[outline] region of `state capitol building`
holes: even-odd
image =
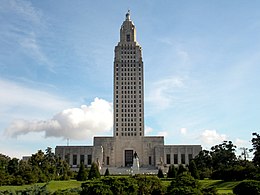
[[[136,39],[136,28],[130,18],[129,10],[120,29],[120,40],[115,48],[113,86],[113,136],[107,137],[94,137],[94,146],[56,146],[55,150],[55,154],[68,162],[73,167],[78,167],[82,161],[86,166],[90,166],[92,162],[99,162],[103,168],[107,168],[114,170],[126,167],[131,167],[133,164],[134,152],[138,154],[140,166],[140,170],[151,169],[156,169],[160,166],[168,167],[171,164],[189,164],[190,159],[194,158],[202,149],[200,145],[164,145],[164,136],[145,136],[144,129],[144,67],[142,57],[142,49]]]

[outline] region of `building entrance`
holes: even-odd
[[[125,150],[125,166],[128,167],[132,166],[133,164],[133,150]]]

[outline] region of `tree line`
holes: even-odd
[[[5,155],[0,154],[0,185],[19,185],[36,183],[41,182],[46,182],[52,180],[66,180],[71,178],[72,173],[68,164],[63,160],[55,155],[49,146],[45,151],[45,153],[41,150],[34,154],[27,160],[20,160],[16,158],[11,158]]]
[[[240,156],[237,157],[235,152],[237,147],[230,141],[225,141],[222,143],[211,147],[211,150],[203,150],[193,159],[200,179],[208,178],[215,179],[219,179],[227,181],[242,180],[247,179],[260,180],[260,135],[257,133],[252,133],[253,137],[251,141],[252,143],[252,149],[242,148],[242,152]],[[252,161],[248,161],[248,152],[253,152],[253,156]]]

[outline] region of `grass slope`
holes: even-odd
[[[221,180],[211,180],[205,179],[207,180],[199,180],[200,183],[202,187],[206,187],[215,186],[217,189],[219,194],[224,194],[233,193],[233,190],[232,190],[236,185],[240,183],[241,182],[225,182]],[[50,192],[54,192],[58,190],[63,190],[68,189],[77,188],[81,187],[81,182],[74,180],[70,180],[68,181],[50,181],[47,185],[47,190]],[[39,183],[37,184],[32,185],[14,186],[0,186],[0,191],[13,190],[11,191],[21,190],[35,186],[33,185],[42,186],[46,184],[47,183]],[[166,187],[169,185],[171,181],[166,180],[168,181],[162,181],[164,186]]]
[[[204,187],[208,187],[215,186],[217,190],[218,193],[221,194],[226,194],[231,193],[232,195],[233,191],[233,188],[240,183],[240,181],[228,182],[227,182],[220,180],[212,180],[204,179],[206,180],[201,180],[199,181],[203,188]]]
[[[50,192],[54,192],[58,190],[63,190],[68,189],[81,187],[81,182],[74,180],[70,180],[66,181],[50,181],[47,185],[47,190]],[[35,185],[40,186],[42,186],[46,184],[47,183],[38,183],[36,184],[29,185],[17,186],[0,186],[0,191],[12,190],[13,191],[19,190],[23,190],[31,187]]]

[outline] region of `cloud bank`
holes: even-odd
[[[113,123],[112,104],[104,100],[96,98],[89,106],[83,105],[79,108],[72,108],[64,110],[56,114],[52,119],[44,121],[37,121],[17,120],[13,121],[10,126],[5,129],[5,135],[9,137],[17,137],[21,135],[27,134],[31,132],[45,132],[45,137],[60,137],[65,139],[67,138],[79,140],[84,139],[91,138],[93,135],[110,131],[112,129]]]
[[[201,142],[206,144],[207,145],[211,145],[218,144],[226,140],[227,140],[227,136],[224,134],[220,134],[216,132],[218,131],[214,130],[205,130],[201,133],[200,138]]]

